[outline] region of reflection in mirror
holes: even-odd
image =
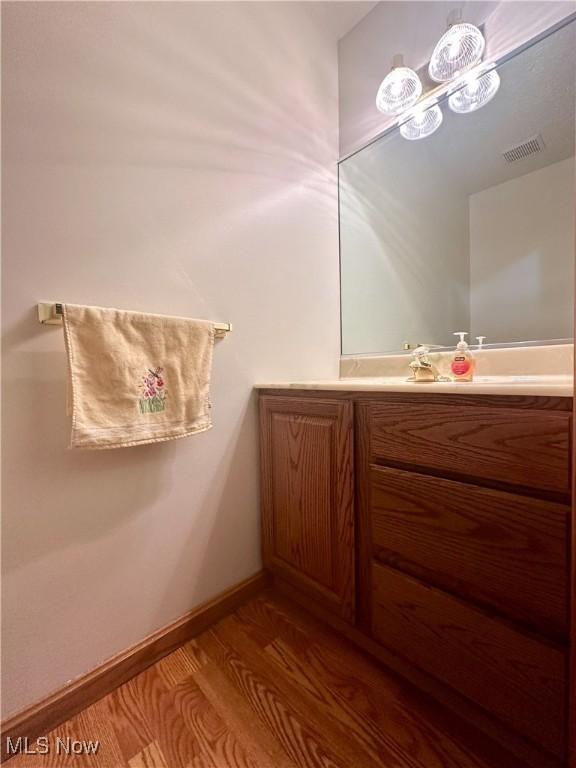
[[[340,195],[342,350],[344,354],[378,353],[401,350],[407,342],[454,346],[454,331],[468,330],[472,338],[482,335],[492,344],[572,338],[575,245],[574,185],[576,22],[572,22],[498,66],[501,84],[497,95],[483,108],[467,114],[455,114],[442,100],[443,123],[433,135],[415,142],[404,139],[396,128],[339,165]]]

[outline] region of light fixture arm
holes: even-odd
[[[447,18],[447,27],[448,29],[453,26],[462,22],[463,20],[463,13],[462,8],[454,8],[449,14]]]

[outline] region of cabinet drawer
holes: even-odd
[[[412,467],[427,468],[482,480],[553,492],[568,496],[570,488],[569,459],[570,413],[566,411],[548,411],[518,408],[425,404],[405,403],[373,404],[371,408],[370,429],[370,451],[372,460],[399,463]]]
[[[433,675],[495,715],[515,729],[557,755],[563,755],[565,728],[564,696],[566,658],[563,651],[523,634],[444,593],[384,566],[373,564],[373,603],[372,632],[378,641],[428,673]]]
[[[388,468],[372,467],[370,474],[370,499],[373,554],[377,559],[462,597],[494,609],[541,632],[562,637],[567,633],[567,586],[568,578],[567,551],[569,506],[453,481]]]

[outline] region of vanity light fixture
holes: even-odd
[[[393,68],[382,82],[377,92],[376,105],[379,111],[391,115],[398,115],[415,104],[422,94],[422,84],[419,77],[415,71],[403,65],[403,59],[402,55],[395,55],[393,62]]]
[[[486,42],[482,33],[475,25],[462,22],[461,10],[454,10],[448,18],[448,29],[436,44],[428,68],[430,78],[440,84],[421,99],[423,87],[418,74],[403,65],[402,56],[395,56],[392,70],[380,85],[376,100],[377,109],[387,114],[399,116],[398,123],[402,137],[409,140],[417,140],[432,135],[441,125],[443,118],[442,111],[438,105],[439,93],[448,94],[448,106],[455,113],[464,114],[476,111],[492,100],[500,86],[500,77],[495,68],[495,64],[481,64]]]
[[[456,113],[463,114],[475,111],[486,105],[496,94],[500,86],[500,77],[493,64],[487,66],[483,66],[467,74],[459,81],[458,85],[463,87],[456,87],[448,99],[449,108]]]
[[[485,47],[485,40],[480,30],[473,24],[461,22],[461,11],[454,11],[449,17],[448,21],[449,27],[435,46],[429,65],[429,76],[436,82],[440,83],[447,82],[455,78],[480,61]]]
[[[409,111],[402,117],[408,119],[400,125],[400,132],[403,137],[408,140],[418,140],[432,135],[441,125],[443,118],[442,112],[440,108],[437,104],[427,105],[424,103]]]

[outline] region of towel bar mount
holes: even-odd
[[[62,303],[50,302],[41,302],[37,304],[38,314],[38,319],[41,324],[50,325],[61,325],[63,312],[62,307]],[[227,333],[232,332],[232,325],[228,323],[214,323],[215,332],[215,336],[219,338],[225,337]]]

